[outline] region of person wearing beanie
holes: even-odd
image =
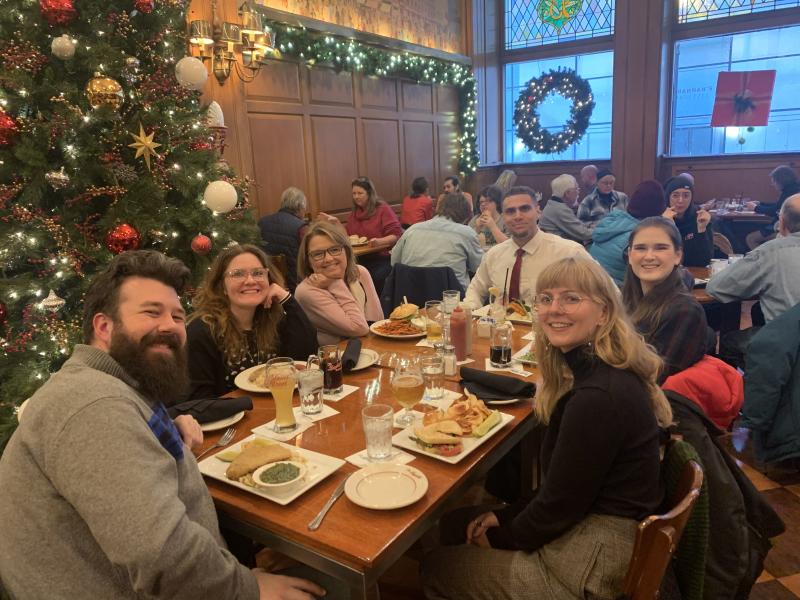
[[[676,176],[667,181],[665,185],[665,193],[669,206],[664,216],[673,219],[682,237],[683,243],[683,264],[688,267],[704,267],[710,264],[713,253],[713,233],[710,213],[704,209],[696,207],[693,202],[693,185],[690,180],[682,176]]]
[[[666,202],[663,189],[657,181],[648,180],[639,184],[629,201],[627,210],[616,209],[611,211],[594,229],[592,235],[592,244],[590,251],[591,256],[601,264],[618,285],[622,285],[626,270],[626,262],[624,253],[629,241],[630,234],[642,219],[655,216],[660,216],[666,211]]]
[[[552,194],[549,200],[544,204],[539,222],[539,228],[543,231],[557,235],[563,238],[586,244],[591,241],[592,231],[577,218],[574,211],[577,207],[578,196],[579,192],[578,183],[572,175],[563,174],[551,181],[551,188]]]
[[[595,189],[581,201],[577,214],[579,219],[590,228],[594,227],[614,209],[624,210],[627,208],[628,200],[627,194],[614,190],[615,178],[614,174],[608,169],[601,169],[597,174],[597,181]]]

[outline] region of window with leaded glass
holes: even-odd
[[[739,15],[767,12],[790,8],[800,7],[800,0],[679,0],[679,8],[678,21],[681,23],[701,21]]]
[[[611,35],[614,31],[615,0],[505,0],[505,48],[511,50]]]

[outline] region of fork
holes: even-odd
[[[196,458],[197,461],[204,455],[210,451],[216,448],[228,445],[232,440],[234,436],[235,432],[235,427],[231,427],[226,430],[217,443],[200,453]]]

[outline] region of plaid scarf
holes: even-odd
[[[148,425],[161,444],[175,459],[179,461],[183,459],[183,441],[177,429],[162,403],[159,403],[155,406],[152,417],[148,420]]]

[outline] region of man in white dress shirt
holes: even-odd
[[[510,189],[505,193],[503,201],[503,218],[510,237],[506,241],[496,245],[487,252],[467,290],[465,299],[476,308],[484,305],[488,298],[490,286],[502,291],[505,287],[509,299],[519,299],[531,304],[538,275],[545,267],[559,259],[570,256],[585,254],[585,250],[581,244],[538,230],[538,222],[541,212],[532,189],[525,186],[518,186]]]

